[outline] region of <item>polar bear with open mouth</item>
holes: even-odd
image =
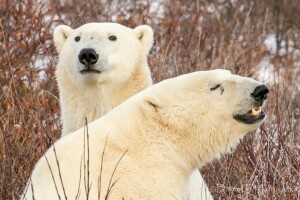
[[[231,74],[228,70],[212,70],[183,75],[176,78],[166,80],[150,87],[125,101],[106,115],[83,128],[63,138],[54,144],[38,162],[31,176],[30,181],[24,195],[28,199],[37,199],[52,200],[66,197],[70,199],[184,199],[189,199],[188,185],[190,175],[196,168],[200,167],[234,148],[242,137],[248,132],[254,130],[261,125],[265,118],[262,108],[269,91],[265,85],[252,79]]]

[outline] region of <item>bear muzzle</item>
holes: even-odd
[[[98,70],[93,68],[92,66],[97,63],[99,56],[94,49],[90,48],[85,48],[81,50],[78,56],[78,61],[86,67],[84,69],[79,72],[83,74],[90,73],[102,73]]]
[[[265,118],[265,114],[262,110],[262,106],[264,102],[267,98],[268,97],[269,89],[264,85],[258,85],[250,95],[255,101],[255,104],[258,105],[250,109],[247,113],[243,114],[236,114],[233,116],[236,120],[246,124],[254,124],[261,121]]]

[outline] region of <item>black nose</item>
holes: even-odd
[[[95,64],[98,60],[99,56],[94,49],[90,48],[86,48],[81,50],[78,56],[78,58],[80,62],[81,63],[85,65],[91,64]]]
[[[257,86],[254,90],[252,94],[251,92],[251,97],[256,101],[260,102],[264,101],[267,97],[269,92],[269,89],[264,85],[259,85],[261,86]]]

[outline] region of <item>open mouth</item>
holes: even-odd
[[[265,118],[265,114],[266,113],[262,112],[262,106],[253,108],[246,113],[245,114],[237,115],[232,116],[238,121],[242,122],[246,124],[253,124],[258,122],[264,119]]]
[[[84,69],[79,72],[82,74],[87,74],[92,73],[99,74],[102,72],[100,71],[95,69],[87,68],[88,69]]]

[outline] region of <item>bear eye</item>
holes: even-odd
[[[211,91],[218,89],[221,85],[222,84],[218,84],[210,88],[210,92]]]
[[[76,36],[78,37],[75,37],[75,41],[77,42],[80,41],[81,37],[80,39],[80,36]]]
[[[220,90],[220,94],[223,94],[224,90],[224,88],[225,87],[221,86],[221,84],[217,84],[209,89],[211,90],[209,91],[215,91],[213,90],[219,89]]]
[[[116,41],[117,39],[117,37],[115,36],[109,36],[108,40],[109,39],[111,41]]]

